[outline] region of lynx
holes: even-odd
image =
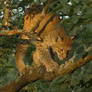
[[[55,70],[56,70],[59,65],[52,59],[50,49],[52,49],[53,53],[57,53],[58,57],[59,58],[63,60],[63,59],[67,57],[67,54],[70,49],[71,49],[73,40],[72,38],[67,36],[64,30],[64,27],[60,26],[58,26],[60,22],[60,21],[59,17],[50,13],[48,13],[44,16],[46,17],[40,22],[39,27],[35,30],[37,31],[35,31],[38,36],[43,40],[41,41],[40,41],[34,44],[36,44],[36,50],[33,55],[33,60],[36,66],[39,67],[43,65],[46,68],[47,72],[51,72]],[[41,16],[40,12],[42,11],[37,11],[36,14],[33,14],[32,11],[33,10],[31,6],[27,12],[24,18],[24,27],[23,29],[28,32],[29,32],[36,23],[39,18]],[[20,62],[22,62],[23,63],[23,58],[20,57],[21,60],[17,59],[16,60],[16,61],[18,64],[17,66],[20,66],[19,68],[20,68],[20,72],[23,71],[23,68],[25,69],[24,63],[23,66],[23,67],[21,66],[22,64]],[[30,38],[26,35],[22,35],[22,39],[28,39]],[[25,48],[27,44],[21,45],[22,47],[20,48]],[[16,55],[19,56],[19,55],[20,54]],[[20,64],[21,64],[21,65],[18,65]]]

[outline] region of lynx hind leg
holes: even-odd
[[[55,71],[58,67],[58,64],[52,60],[52,59],[48,50],[48,49],[42,47],[38,47],[40,48],[37,48],[35,54],[34,52],[33,60],[34,58],[34,62],[39,68],[39,66],[44,65],[46,69],[47,72],[51,72]]]

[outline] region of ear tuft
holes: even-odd
[[[75,38],[75,36],[72,36],[71,39],[74,40]]]

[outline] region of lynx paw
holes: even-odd
[[[23,68],[20,72],[19,70],[20,75],[24,75],[26,71],[27,71],[31,68],[29,66],[25,66],[25,68]]]
[[[47,72],[51,72],[55,71],[58,67],[58,64],[55,62],[49,62],[44,64],[46,68]]]

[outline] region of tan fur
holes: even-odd
[[[62,59],[66,58],[67,54],[67,53],[71,48],[71,46],[73,41],[70,37],[69,38],[66,34],[63,27],[56,27],[58,26],[60,21],[58,17],[56,16],[55,15],[51,21],[50,19],[50,22],[49,19],[54,15],[50,14],[46,14],[45,18],[42,20],[39,26],[36,31],[36,32],[39,36],[40,37],[43,39],[43,42],[36,43],[36,50],[33,56],[34,63],[38,66],[36,67],[38,67],[42,65],[43,65],[47,68],[46,69],[48,72],[53,71],[56,69],[57,69],[58,65],[51,57],[51,54],[49,50],[51,47],[54,53],[55,52],[57,53],[59,58]],[[40,13],[36,14],[35,13],[34,17],[30,17],[33,15],[31,14],[26,14],[24,20],[25,20],[24,23],[24,30],[29,32],[36,23],[40,16]],[[25,35],[22,35],[22,39],[29,39],[29,37]],[[46,27],[44,29],[41,33],[41,29],[42,30],[44,26]],[[21,64],[20,61],[16,60],[19,61],[16,63],[20,64],[19,63]],[[48,23],[49,24],[46,24],[47,22],[48,20],[49,22]],[[19,65],[17,66],[21,67],[21,65]],[[23,67],[25,68],[24,65]]]
[[[27,45],[29,44],[23,45],[25,44],[18,44],[16,51],[16,64],[20,73],[21,73],[27,68],[24,63],[23,60],[24,54],[29,46]]]

